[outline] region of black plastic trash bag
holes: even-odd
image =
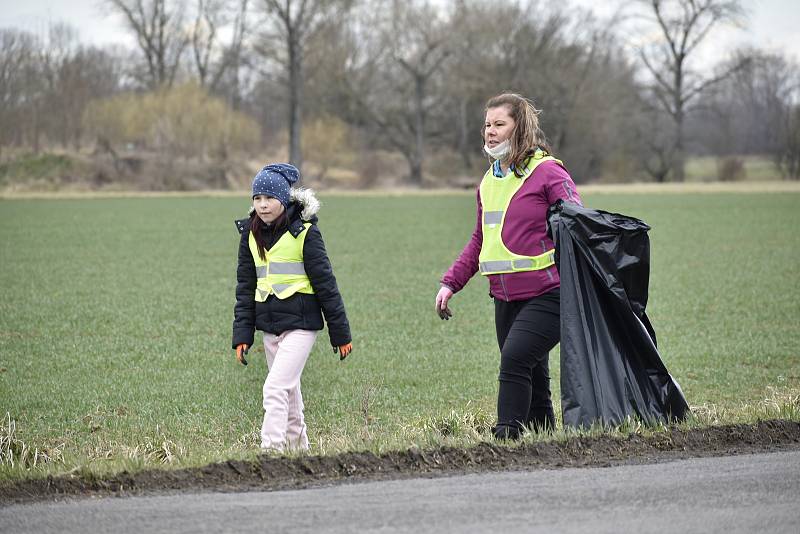
[[[682,420],[689,413],[689,407],[679,386],[667,371],[657,350],[655,333],[645,312],[648,296],[649,272],[649,226],[640,220],[622,215],[589,209],[567,202],[559,201],[550,208],[548,224],[556,249],[556,262],[561,278],[561,380],[562,414],[565,427],[588,427],[595,423],[618,425],[628,416],[634,415],[648,422]]]

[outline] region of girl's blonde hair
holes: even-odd
[[[514,168],[515,175],[521,178],[524,174],[524,163],[526,159],[534,154],[538,148],[548,155],[552,152],[544,134],[539,125],[538,115],[542,112],[536,109],[531,101],[516,93],[502,93],[491,98],[486,103],[485,110],[505,106],[515,123],[514,129],[509,139],[510,149],[507,159],[510,166]],[[485,143],[485,123],[481,130],[481,135]]]

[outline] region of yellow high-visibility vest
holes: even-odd
[[[511,252],[502,241],[502,231],[508,207],[512,198],[539,165],[547,161],[555,161],[563,165],[561,161],[551,156],[545,155],[540,149],[525,161],[523,177],[519,178],[510,170],[502,177],[495,177],[491,166],[480,183],[480,194],[482,209],[482,227],[483,237],[479,260],[479,268],[482,275],[498,274],[545,269],[554,264],[554,248],[536,256],[523,256]]]
[[[296,293],[314,294],[314,290],[304,268],[303,257],[303,247],[307,231],[312,223],[305,223],[303,231],[295,238],[290,232],[286,231],[270,249],[265,251],[266,260],[262,260],[259,255],[255,239],[251,230],[248,241],[250,250],[255,263],[257,278],[257,286],[255,292],[255,301],[264,302],[271,293],[280,299],[285,299]]]

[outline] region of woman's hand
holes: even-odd
[[[448,320],[453,315],[448,306],[448,302],[453,295],[453,291],[449,287],[442,286],[437,294],[435,306],[437,313],[442,320]]]

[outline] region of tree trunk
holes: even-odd
[[[295,32],[290,32],[289,37],[289,156],[289,162],[299,169],[302,177],[302,151],[301,140],[302,118],[303,76],[302,53],[300,44],[296,39]]]
[[[672,168],[672,175],[673,181],[680,182],[684,182],[686,177],[685,172],[686,156],[681,142],[678,142],[675,151]]]
[[[672,179],[676,182],[685,182],[685,161],[686,159],[684,143],[684,116],[683,111],[681,108],[675,115],[675,148],[672,163]]]
[[[33,109],[33,151],[35,155],[38,155],[40,151],[40,134],[39,113],[38,104],[34,104]]]
[[[669,168],[665,167],[661,167],[650,173],[657,183],[663,183],[667,181],[666,179],[669,172]]]
[[[416,185],[421,187],[423,178],[422,169],[424,159],[425,129],[424,99],[425,87],[425,78],[419,74],[415,78],[415,143],[410,168],[411,172],[410,179]]]
[[[72,142],[74,151],[76,152],[80,151],[82,139],[82,129],[79,123],[74,129],[71,140]]]
[[[673,116],[675,124],[675,132],[674,149],[671,168],[673,181],[680,182],[685,182],[685,162],[684,141],[683,137],[684,131],[683,77],[683,69],[684,59],[682,55],[676,61],[676,65],[674,77],[674,83],[675,89],[673,95],[673,101],[674,111]]]
[[[415,153],[407,154],[407,158],[410,172],[409,177],[411,182],[416,185],[421,185],[422,181],[422,160],[417,157]]]
[[[233,68],[233,76],[230,100],[230,105],[233,111],[241,111],[240,80],[240,69],[238,57],[236,61]]]
[[[465,169],[470,170],[471,168],[470,146],[469,137],[470,139],[468,121],[468,98],[462,97],[459,103],[459,135],[458,144],[459,150]]]

